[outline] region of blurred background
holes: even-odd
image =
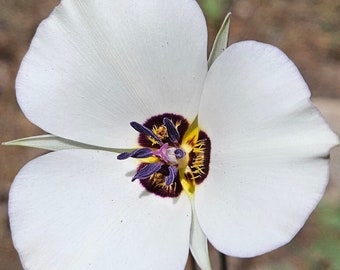
[[[252,39],[272,44],[284,51],[297,65],[310,87],[314,102],[325,117],[334,131],[340,133],[340,0],[200,0],[199,2],[206,16],[209,32],[209,51],[221,23],[228,12],[232,11],[230,34],[230,44],[241,40]],[[215,269],[248,270],[340,270],[340,146],[331,152],[331,163],[330,182],[325,196],[316,210],[294,240],[286,246],[265,255],[250,259],[224,258],[212,249],[211,257]],[[16,103],[14,85],[16,74],[21,60],[27,50],[36,28],[42,19],[44,19],[59,2],[59,0],[0,0],[0,141],[3,142],[17,138],[41,134],[43,132],[26,120]],[[0,270],[22,270],[20,263],[11,241],[7,210],[8,192],[12,181],[19,169],[27,162],[44,152],[33,149],[0,146]],[[189,257],[187,270],[197,269]]]

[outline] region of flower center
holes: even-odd
[[[140,133],[138,140],[141,147],[131,152],[120,153],[117,157],[120,161],[129,158],[138,158],[142,163],[138,166],[136,174],[133,176],[132,181],[139,180],[142,185],[149,191],[157,195],[164,197],[176,197],[184,190],[187,194],[192,195],[196,185],[202,183],[209,171],[210,151],[210,140],[206,134],[198,128],[196,120],[190,125],[182,116],[173,114],[163,114],[149,118],[143,125],[136,122],[129,123],[134,129]]]

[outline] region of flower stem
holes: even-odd
[[[196,264],[195,260],[190,252],[191,267],[191,270],[198,270],[196,268]]]
[[[228,270],[227,257],[227,256],[222,253],[219,253],[220,257],[220,269],[223,270]]]

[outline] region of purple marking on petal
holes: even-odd
[[[172,184],[168,186],[165,183],[165,179],[169,174],[169,165],[167,165],[163,164],[160,170],[156,173],[152,175],[148,178],[141,180],[139,180],[140,184],[148,191],[158,196],[163,197],[173,198],[179,196],[183,189],[179,178],[179,174],[176,175]],[[145,166],[146,164],[147,163],[143,163],[137,168],[139,169]]]
[[[151,163],[146,165],[138,171],[132,179],[132,181],[137,180],[135,179],[139,179],[141,180],[149,178],[151,175],[155,173],[161,168],[162,164],[158,162],[154,163]]]
[[[170,139],[172,143],[178,143],[179,139],[180,139],[180,135],[177,129],[170,119],[169,119],[165,117],[163,119],[163,123],[166,127],[168,132],[169,139]]]
[[[165,177],[165,182],[167,186],[171,185],[174,181],[175,177],[177,176],[178,170],[175,166],[169,166],[169,175]]]
[[[155,139],[157,142],[162,143],[160,139],[148,128],[138,123],[133,121],[134,122],[130,122],[131,127],[132,127],[137,131],[143,134],[148,135]]]

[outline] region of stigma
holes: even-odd
[[[183,190],[190,195],[194,192],[196,185],[202,183],[209,171],[210,151],[210,141],[207,135],[202,131],[193,123],[190,125],[182,116],[173,114],[164,114],[152,117],[143,124],[135,122],[130,123],[131,127],[136,130],[139,134],[138,140],[140,147],[130,152],[123,152],[117,156],[118,161],[130,158],[140,159],[140,164],[137,168],[136,173],[132,178],[132,181],[139,180],[142,185],[150,192],[163,197],[177,197]]]

